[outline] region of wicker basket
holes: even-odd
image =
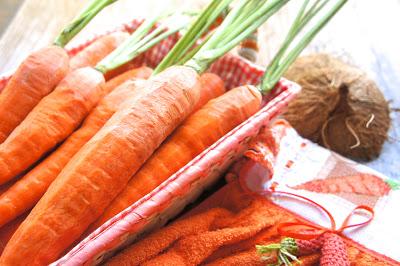
[[[257,113],[227,134],[168,179],[146,196],[125,210],[108,221],[76,246],[68,253],[52,265],[89,265],[98,264],[111,255],[117,250],[127,245],[145,233],[163,225],[177,214],[188,204],[196,199],[202,192],[206,188],[213,184],[236,158],[240,156],[246,148],[249,141],[258,133],[260,129],[278,114],[299,91],[300,87],[295,83],[282,79],[264,101],[265,106]],[[212,65],[209,71],[219,75],[224,81],[228,89],[245,84],[257,84],[263,73],[263,68],[233,54],[228,54]],[[179,36],[175,35],[157,45],[135,61],[139,64],[145,64],[153,67],[157,65],[175,43]],[[105,32],[74,48],[67,50],[72,57],[99,37],[111,32]],[[123,25],[112,31],[126,31],[131,32],[140,24],[141,20],[134,20],[131,22]],[[10,76],[0,77],[0,92],[6,84]]]

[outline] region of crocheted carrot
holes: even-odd
[[[203,264],[209,266],[229,266],[233,265],[238,266],[245,266],[249,265],[256,266],[275,265],[274,264],[277,260],[276,256],[271,256],[267,259],[263,261],[259,259],[256,250],[252,249],[253,250],[249,250],[233,254],[224,258],[220,259],[208,264]],[[320,254],[313,254],[311,255],[299,257],[299,262],[295,262],[291,265],[296,266],[312,266],[317,265],[320,259]]]
[[[265,256],[265,254],[270,254],[275,251],[278,251],[277,257],[278,261],[275,265],[291,265],[291,261],[299,261],[297,257],[300,256],[313,254],[319,252],[324,242],[324,238],[322,237],[316,239],[310,240],[298,240],[291,238],[285,238],[278,244],[260,245],[256,245],[256,249],[259,254],[264,256],[260,257],[264,260],[270,260],[269,256]]]
[[[74,36],[100,11],[105,7],[116,0],[93,0],[61,33],[55,40],[55,44],[39,50],[29,55],[19,66],[17,70],[13,75],[0,95],[0,143],[4,142],[11,133],[25,118],[29,113],[41,100],[41,99],[54,90],[57,85],[67,74],[69,70],[69,58],[66,51],[63,48],[68,42]]]
[[[343,240],[339,235],[332,233],[326,233],[316,239],[308,240],[298,240],[291,238],[284,238],[280,244],[261,245],[255,246],[259,254],[269,254],[277,249],[278,253],[278,260],[277,265],[291,265],[291,261],[295,261],[299,262],[297,256],[309,255],[321,252],[320,266],[327,266],[335,265],[340,266],[349,266],[350,264],[348,257],[346,246]],[[261,257],[265,259],[269,257]]]
[[[323,237],[324,237],[324,241],[321,252],[322,254],[320,261],[320,266],[350,266],[350,262],[348,258],[346,245],[343,240],[339,235],[332,233],[325,233]]]

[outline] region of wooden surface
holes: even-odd
[[[371,75],[377,82],[387,98],[395,108],[400,108],[400,61],[398,29],[400,22],[400,0],[387,0],[383,1],[369,0],[351,0],[347,5],[321,33],[305,52],[321,51],[333,53],[348,62],[359,66]],[[88,0],[25,0],[0,40],[0,73],[13,70],[29,52],[50,43],[61,29]],[[87,27],[71,44],[77,43],[94,33],[112,28],[121,23],[130,20],[135,17],[147,16],[166,9],[175,10],[196,10],[209,1],[203,0],[148,0],[144,1],[128,0],[120,0],[95,18]],[[301,0],[294,0],[282,10],[265,25],[260,31],[260,38],[261,50],[258,63],[266,65],[280,43]],[[392,113],[393,126],[390,132],[390,140],[385,144],[384,151],[381,157],[368,165],[389,176],[400,178],[400,142],[400,113]],[[5,2],[19,0],[0,0],[0,10]]]

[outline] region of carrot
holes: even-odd
[[[320,261],[320,265],[323,266],[337,265],[338,266],[350,266],[350,262],[348,257],[346,244],[343,239],[339,235],[332,233],[326,233],[322,236],[324,236],[324,242],[321,249],[322,255]]]
[[[93,136],[97,133],[97,132],[118,109],[125,100],[134,97],[138,97],[142,94],[137,86],[135,82],[128,82],[120,86],[104,97],[93,111],[88,116],[81,127],[70,136],[60,147],[34,168],[19,180],[0,196],[0,227],[9,222],[25,211],[33,207],[45,192],[49,186],[76,152]],[[105,87],[109,90],[116,85],[129,77],[131,78],[136,75],[145,77],[150,75],[151,69],[144,67],[124,74],[122,77],[116,77],[115,80],[107,82]]]
[[[226,91],[223,80],[217,75],[212,73],[205,73],[201,75],[200,80],[201,85],[202,89],[200,94],[200,98],[197,104],[194,109],[195,112],[205,105],[208,101],[221,95]]]
[[[0,229],[0,257],[6,245],[14,233],[18,228],[19,226],[24,220],[27,216],[27,212],[16,219],[6,225]]]
[[[125,32],[116,32],[111,34],[101,37],[95,41],[90,45],[78,53],[78,54],[71,58],[70,63],[70,67],[74,70],[80,68],[89,66],[94,67],[97,63],[114,50],[124,41],[128,38],[129,34]]]
[[[131,79],[148,79],[153,71],[151,69],[145,66],[135,68],[127,71],[107,81],[104,90],[106,94],[107,94],[120,85]]]
[[[0,184],[5,183],[20,173],[25,170],[39,159],[47,152],[71,134],[74,130],[97,103],[101,96],[104,84],[104,79],[99,72],[90,68],[83,68],[69,73],[51,94],[45,97],[32,111],[26,118],[0,146]]]
[[[0,185],[0,196],[10,188],[15,182],[11,182],[13,181],[9,182],[8,182],[2,185]]]
[[[10,134],[25,118],[28,114],[39,102],[42,98],[51,92],[64,77],[67,73],[69,69],[69,61],[67,53],[62,48],[55,46],[49,46],[31,54],[22,62],[17,70],[13,75],[0,95],[0,143],[4,142]]]
[[[347,249],[345,242],[338,234],[327,232],[317,238],[309,240],[301,240],[290,238],[283,238],[280,244],[260,245],[256,246],[259,254],[271,253],[277,249],[279,256],[278,263],[290,264],[290,260],[294,260],[300,262],[296,257],[297,256],[311,255],[321,252],[320,265],[325,266],[333,265],[348,266],[351,264],[348,256]]]
[[[124,189],[114,200],[99,219],[90,229],[93,230],[115,215],[129,206],[150,192],[174,173],[190,161],[196,156],[236,126],[245,120],[257,111],[261,105],[261,94],[253,86],[242,86],[231,90],[219,97],[211,101],[198,111],[189,117],[150,158],[132,178]]]
[[[72,22],[64,28],[64,30],[56,37],[55,44],[39,50],[29,55],[20,65],[0,95],[0,143],[3,143],[11,133],[26,117],[29,113],[41,100],[44,97],[54,90],[58,83],[66,76],[69,71],[69,58],[67,52],[62,48],[90,22],[101,10],[116,1],[114,0],[92,0]]]
[[[106,81],[108,81],[130,70],[135,69],[143,65],[140,59],[135,59],[119,67],[109,71],[108,72],[104,74]],[[143,57],[143,55],[140,56]]]
[[[111,201],[122,189],[136,171],[178,124],[182,122],[193,109],[199,98],[200,87],[198,74],[192,69],[184,66],[172,67],[145,82],[145,90],[154,91],[135,101],[128,101],[105,125],[69,162],[13,236],[6,247],[0,260],[1,265],[18,265],[26,263],[33,265],[47,264],[56,259],[68,246],[74,242],[94,220],[98,218]]]

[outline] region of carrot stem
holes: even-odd
[[[201,43],[188,52],[177,62],[176,61],[176,65],[183,65],[195,55],[208,40],[210,39],[211,35],[208,35]]]
[[[292,265],[290,261],[295,261],[299,262],[299,261],[296,256],[297,256],[299,250],[297,245],[295,239],[289,238],[285,238],[280,242],[282,243],[277,243],[266,245],[256,245],[256,249],[258,254],[262,255],[266,254],[270,254],[274,251],[278,251],[278,263],[275,265],[285,265],[287,266]],[[270,257],[267,256],[265,257],[261,257],[266,259]]]
[[[102,9],[119,0],[92,0],[83,10],[70,24],[68,24],[56,38],[54,44],[58,46],[63,47],[77,34],[99,13]]]
[[[163,40],[181,30],[185,28],[188,23],[188,21],[182,20],[184,21],[179,21],[174,25],[167,29],[163,29],[162,33],[156,37],[151,39],[152,40],[144,40],[139,44],[140,48],[137,51],[138,55],[139,54],[149,49],[162,40]]]
[[[177,20],[169,26],[166,22],[164,26],[157,27],[147,35],[146,35],[164,15],[159,15],[142,23],[142,25],[120,46],[112,53],[110,54],[100,62],[99,62],[95,68],[101,72],[106,73],[128,62],[140,54],[146,51],[161,41],[174,34],[185,27],[189,23],[187,15]]]
[[[126,41],[122,44],[115,50],[100,62],[99,62],[95,68],[101,72],[106,73],[107,71],[117,67],[130,60],[130,59],[123,55],[137,47],[137,43],[150,31],[161,17],[159,13],[158,15],[144,21]],[[114,62],[121,62],[119,64]]]
[[[285,55],[289,47],[297,36],[309,22],[312,18],[316,16],[329,1],[330,0],[321,1],[317,0],[306,12],[306,9],[310,0],[304,1],[304,3],[292,25],[287,35],[283,44],[267,68],[261,82],[260,89],[263,94],[268,93],[276,84],[285,72],[294,61],[319,32],[342,7],[348,0],[338,0],[328,12],[306,33],[304,35],[291,51],[287,53],[286,58]]]
[[[290,0],[273,0],[267,1],[247,0],[243,0],[230,12],[220,26],[212,36],[196,54],[185,65],[193,68],[200,73],[204,71],[218,58],[233,48],[241,41],[250,35],[256,29],[288,2]]]
[[[170,66],[175,65],[203,34],[212,24],[217,18],[228,6],[233,0],[213,0],[207,7],[200,15],[183,36],[172,49],[157,67],[152,74],[155,75],[161,72]]]

